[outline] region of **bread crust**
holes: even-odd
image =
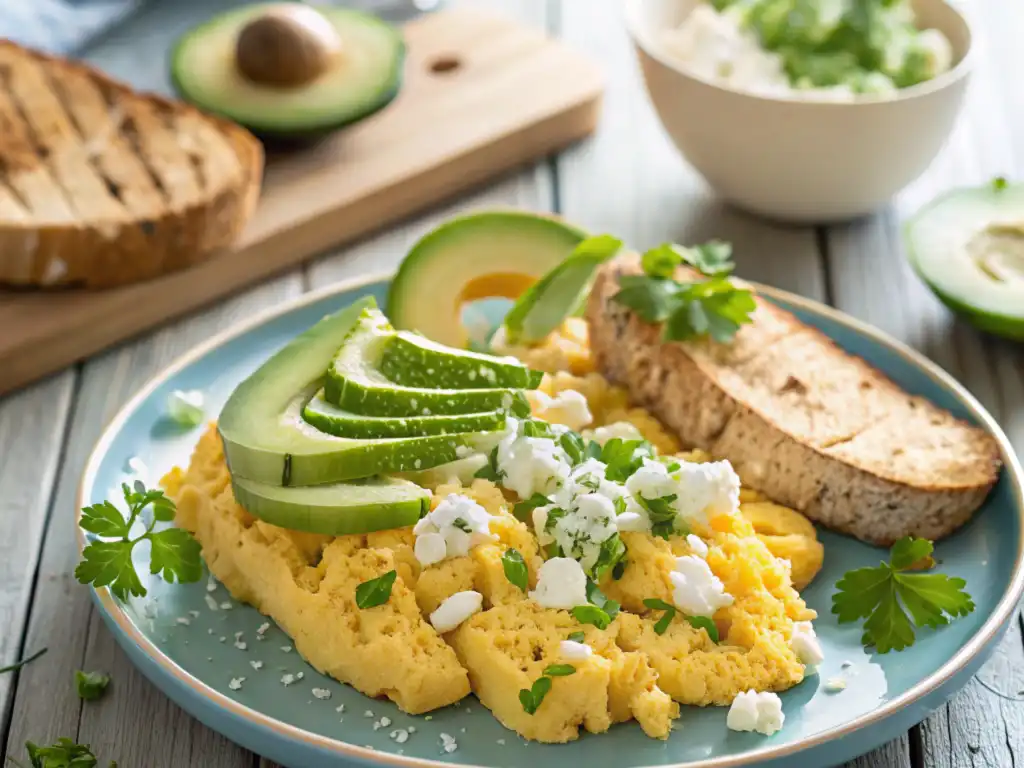
[[[0,284],[48,288],[75,286],[106,288],[153,278],[203,261],[235,240],[252,213],[259,195],[264,157],[260,142],[241,127],[177,101],[134,90],[85,65],[25,49],[10,41],[0,41],[0,254]]]
[[[888,546],[904,535],[913,535],[935,540],[948,535],[965,523],[981,505],[997,479],[1001,464],[998,444],[992,436],[922,399],[908,394],[870,364],[843,351],[825,335],[799,321],[795,316],[759,298],[755,324],[743,327],[731,345],[707,341],[662,343],[659,330],[612,300],[622,274],[640,272],[635,256],[616,258],[600,269],[587,310],[596,365],[609,379],[628,388],[632,397],[676,432],[684,443],[731,461],[747,485],[831,528],[870,543]]]

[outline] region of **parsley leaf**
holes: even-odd
[[[9,665],[8,666],[0,667],[0,674],[17,671],[40,657],[46,653],[49,649],[44,647],[32,655]]]
[[[582,631],[576,631],[569,634],[567,639],[574,642],[583,643],[585,639],[585,633]]]
[[[620,606],[617,601],[607,598],[600,590],[593,580],[588,579],[586,589],[587,598],[590,604],[577,606],[572,609],[571,613],[576,620],[584,624],[591,624],[601,630],[606,629],[619,613]]]
[[[544,671],[544,675],[551,677],[559,677],[572,675],[577,671],[575,667],[570,664],[563,664],[565,663],[549,665]]]
[[[519,588],[521,591],[526,592],[528,588],[528,569],[520,552],[513,548],[509,548],[502,554],[502,562],[504,573],[508,581]]]
[[[109,675],[99,672],[87,672],[79,670],[75,672],[75,683],[78,696],[82,699],[88,701],[96,700],[102,697],[106,691],[111,679]]]
[[[750,315],[756,310],[756,303],[751,292],[732,283],[728,277],[734,268],[731,245],[713,240],[703,245],[687,248],[673,244],[663,244],[645,253],[642,258],[643,275],[630,275],[620,278],[620,289],[612,299],[632,310],[647,323],[664,323],[663,338],[667,341],[680,341],[708,336],[721,344],[730,341],[742,325],[751,322]],[[694,280],[673,280],[676,267],[685,264],[697,270],[702,277]]]
[[[571,467],[575,467],[582,463],[588,458],[586,443],[580,435],[570,430],[560,435],[559,440],[559,444],[569,459]]]
[[[88,745],[78,744],[67,738],[60,738],[55,744],[47,746],[39,746],[31,742],[26,742],[26,750],[32,768],[95,768],[100,764]],[[12,758],[8,758],[15,766],[22,766]],[[109,764],[110,768],[116,768],[116,763],[112,760]]]
[[[953,618],[970,614],[976,606],[964,589],[966,583],[963,579],[942,574],[906,572],[922,561],[930,558],[933,550],[932,542],[907,536],[896,542],[890,551],[890,562],[847,572],[836,584],[837,591],[833,598],[832,612],[837,615],[839,623],[848,623],[864,618],[862,642],[866,646],[874,646],[879,653],[904,650],[915,642],[915,626],[936,628],[945,625]]]
[[[521,689],[519,693],[519,699],[524,710],[527,714],[534,715],[545,697],[552,687],[552,681],[550,677],[542,676],[535,681],[530,689]]]
[[[125,601],[129,595],[144,596],[147,592],[140,580],[132,559],[133,548],[142,541],[149,541],[151,546],[151,573],[158,574],[168,582],[190,583],[198,581],[202,576],[201,547],[188,531],[180,528],[169,528],[159,531],[154,530],[156,522],[171,522],[175,514],[175,504],[158,489],[149,490],[137,480],[132,488],[123,483],[122,490],[129,512],[127,520],[110,501],[84,508],[80,524],[82,528],[101,537],[118,537],[113,541],[95,540],[84,549],[83,558],[76,568],[75,577],[79,582],[97,587],[108,586],[117,597]],[[152,520],[141,535],[131,539],[131,530],[147,507],[152,509]]]
[[[721,641],[717,627],[711,618],[704,616],[684,616],[688,623],[696,629],[704,629],[707,633],[712,641],[717,644]]]
[[[532,510],[547,505],[551,503],[549,499],[540,493],[534,493],[529,499],[516,503],[513,508],[513,513],[515,517],[524,522],[530,523]]]
[[[670,625],[677,612],[677,610],[675,606],[662,600],[654,598],[644,599],[643,603],[646,607],[652,610],[660,610],[665,612],[656,623],[653,628],[657,635],[663,635]]]
[[[607,572],[614,569],[626,555],[626,547],[617,532],[601,543],[598,556],[591,570],[591,574],[595,581],[600,581]]]
[[[992,189],[997,192],[1005,190],[1009,185],[1008,181],[1004,176],[1000,176],[994,178],[991,183]]]
[[[537,438],[544,438],[553,439],[555,436],[551,423],[545,421],[531,418],[523,420],[519,426],[521,435],[526,437]]]
[[[498,450],[497,445],[489,455],[487,463],[475,472],[474,477],[487,480],[499,486],[504,479],[504,473],[498,469],[497,458]]]
[[[355,592],[356,604],[361,609],[371,608],[385,604],[390,598],[397,574],[394,569],[380,576],[357,585]]]
[[[623,483],[641,467],[645,458],[652,458],[655,453],[653,446],[645,440],[624,440],[620,438],[612,438],[606,442],[601,451],[600,460],[606,464],[605,478],[613,482]]]
[[[651,524],[652,535],[668,540],[670,536],[678,532],[678,518],[677,513],[672,504],[679,497],[675,494],[653,499],[649,499],[638,494],[633,498],[647,511]]]

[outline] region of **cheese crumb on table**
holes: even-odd
[[[327,689],[321,688],[313,688],[311,692],[316,699],[326,700],[331,698],[331,691]]]
[[[781,700],[776,693],[750,690],[740,693],[735,697],[727,715],[727,728],[737,731],[755,731],[764,735],[772,735],[782,728],[785,720]]]
[[[444,633],[453,630],[470,617],[482,609],[483,597],[481,593],[471,590],[456,593],[445,599],[437,609],[430,614],[430,624],[439,632]]]
[[[237,678],[232,678],[229,683],[229,689],[236,691],[242,689],[242,684],[246,678],[244,677],[239,677]]]

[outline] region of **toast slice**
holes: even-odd
[[[251,134],[230,122],[204,114],[182,103],[135,91],[82,64],[33,52],[8,41],[0,41],[0,284],[41,287],[79,285],[98,289],[147,279],[200,262],[235,239],[257,202],[263,167],[263,147]]]
[[[638,258],[626,255],[604,265],[597,276],[587,311],[596,366],[610,379],[628,387],[632,397],[677,432],[684,443],[731,461],[747,485],[829,527],[871,543],[888,546],[904,535],[913,535],[934,540],[946,536],[966,522],[983,501],[996,480],[1001,463],[998,445],[990,434],[965,423],[922,398],[908,394],[868,363],[839,349],[828,337],[772,304],[759,298],[752,325],[744,326],[729,345],[705,341],[662,343],[659,327],[645,323],[613,299],[621,275],[640,272]]]

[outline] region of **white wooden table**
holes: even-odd
[[[967,109],[953,141],[928,173],[888,209],[866,220],[829,228],[785,228],[757,220],[717,203],[670,146],[646,100],[615,0],[493,0],[489,3],[549,29],[603,62],[608,78],[604,116],[595,139],[456,202],[356,246],[321,257],[306,266],[0,400],[0,664],[45,645],[49,654],[17,675],[0,675],[0,753],[22,757],[25,740],[48,743],[63,735],[92,745],[98,754],[116,758],[121,768],[256,767],[271,765],[191,719],[132,668],[96,615],[86,590],[71,575],[77,560],[72,519],[76,487],[88,451],[113,413],[145,381],[197,342],[262,308],[284,302],[313,287],[394,266],[417,236],[462,208],[501,205],[556,211],[588,228],[616,233],[638,248],[669,240],[687,243],[717,237],[734,242],[740,274],[826,302],[867,321],[920,349],[966,384],[1002,424],[1019,450],[1024,448],[1024,349],[983,337],[952,318],[909,271],[900,248],[899,222],[934,194],[951,186],[1024,174],[1024,94],[1017,75],[1024,70],[1024,9],[1009,0],[985,0],[974,9],[981,54]],[[1019,615],[995,658],[959,696],[905,736],[851,764],[876,768],[991,768],[1024,764],[1024,647]],[[108,39],[98,57],[130,63],[140,86],[160,73],[163,57],[126,37],[115,49]],[[106,699],[82,707],[71,682],[77,668],[108,670],[115,680]]]

